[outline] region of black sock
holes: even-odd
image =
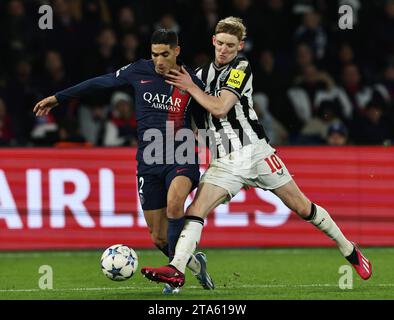
[[[304,220],[308,221],[312,221],[315,218],[317,209],[315,204],[313,202],[311,205],[311,212],[309,216]]]
[[[350,263],[358,265],[359,263],[359,261],[357,253],[355,249],[356,248],[354,248],[351,254],[345,258],[350,262]]]
[[[171,261],[175,254],[175,250],[178,239],[183,229],[185,221],[185,217],[184,217],[177,219],[173,219],[169,218],[168,221],[168,225],[167,236],[168,246],[169,260]]]
[[[168,248],[169,247],[167,243],[166,245],[165,245],[162,247],[157,246],[157,248],[161,251],[162,251],[165,256],[169,257]]]

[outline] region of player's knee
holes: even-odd
[[[182,199],[175,197],[177,198],[169,199],[167,202],[167,214],[168,218],[179,218],[183,216],[184,216],[184,202]]]

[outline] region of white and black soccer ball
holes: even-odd
[[[110,279],[116,281],[123,281],[129,279],[134,274],[138,267],[138,257],[135,251],[127,246],[122,244],[118,244],[110,246],[106,249],[102,255],[101,260],[101,264],[102,272]]]

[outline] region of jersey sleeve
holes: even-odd
[[[192,78],[193,82],[202,90],[204,91],[205,87],[205,85],[202,80],[201,80],[194,74],[193,73]]]
[[[247,90],[247,85],[252,75],[251,69],[250,65],[248,61],[243,59],[236,62],[231,68],[226,77],[220,90],[227,90],[234,93],[240,100],[245,90]]]
[[[132,65],[128,65],[113,73],[111,73],[90,79],[82,82],[76,85],[61,91],[57,92],[55,95],[59,103],[67,102],[67,101],[84,97],[95,93],[102,90],[113,89],[125,86],[131,83],[133,75],[133,69]]]

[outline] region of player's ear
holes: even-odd
[[[179,56],[180,52],[181,51],[180,46],[177,46],[175,49],[175,55],[178,56]]]
[[[212,37],[212,44],[215,45],[216,43],[216,37],[214,34]]]
[[[241,40],[238,47],[238,51],[241,51],[244,47],[245,43],[242,39],[242,42]]]

